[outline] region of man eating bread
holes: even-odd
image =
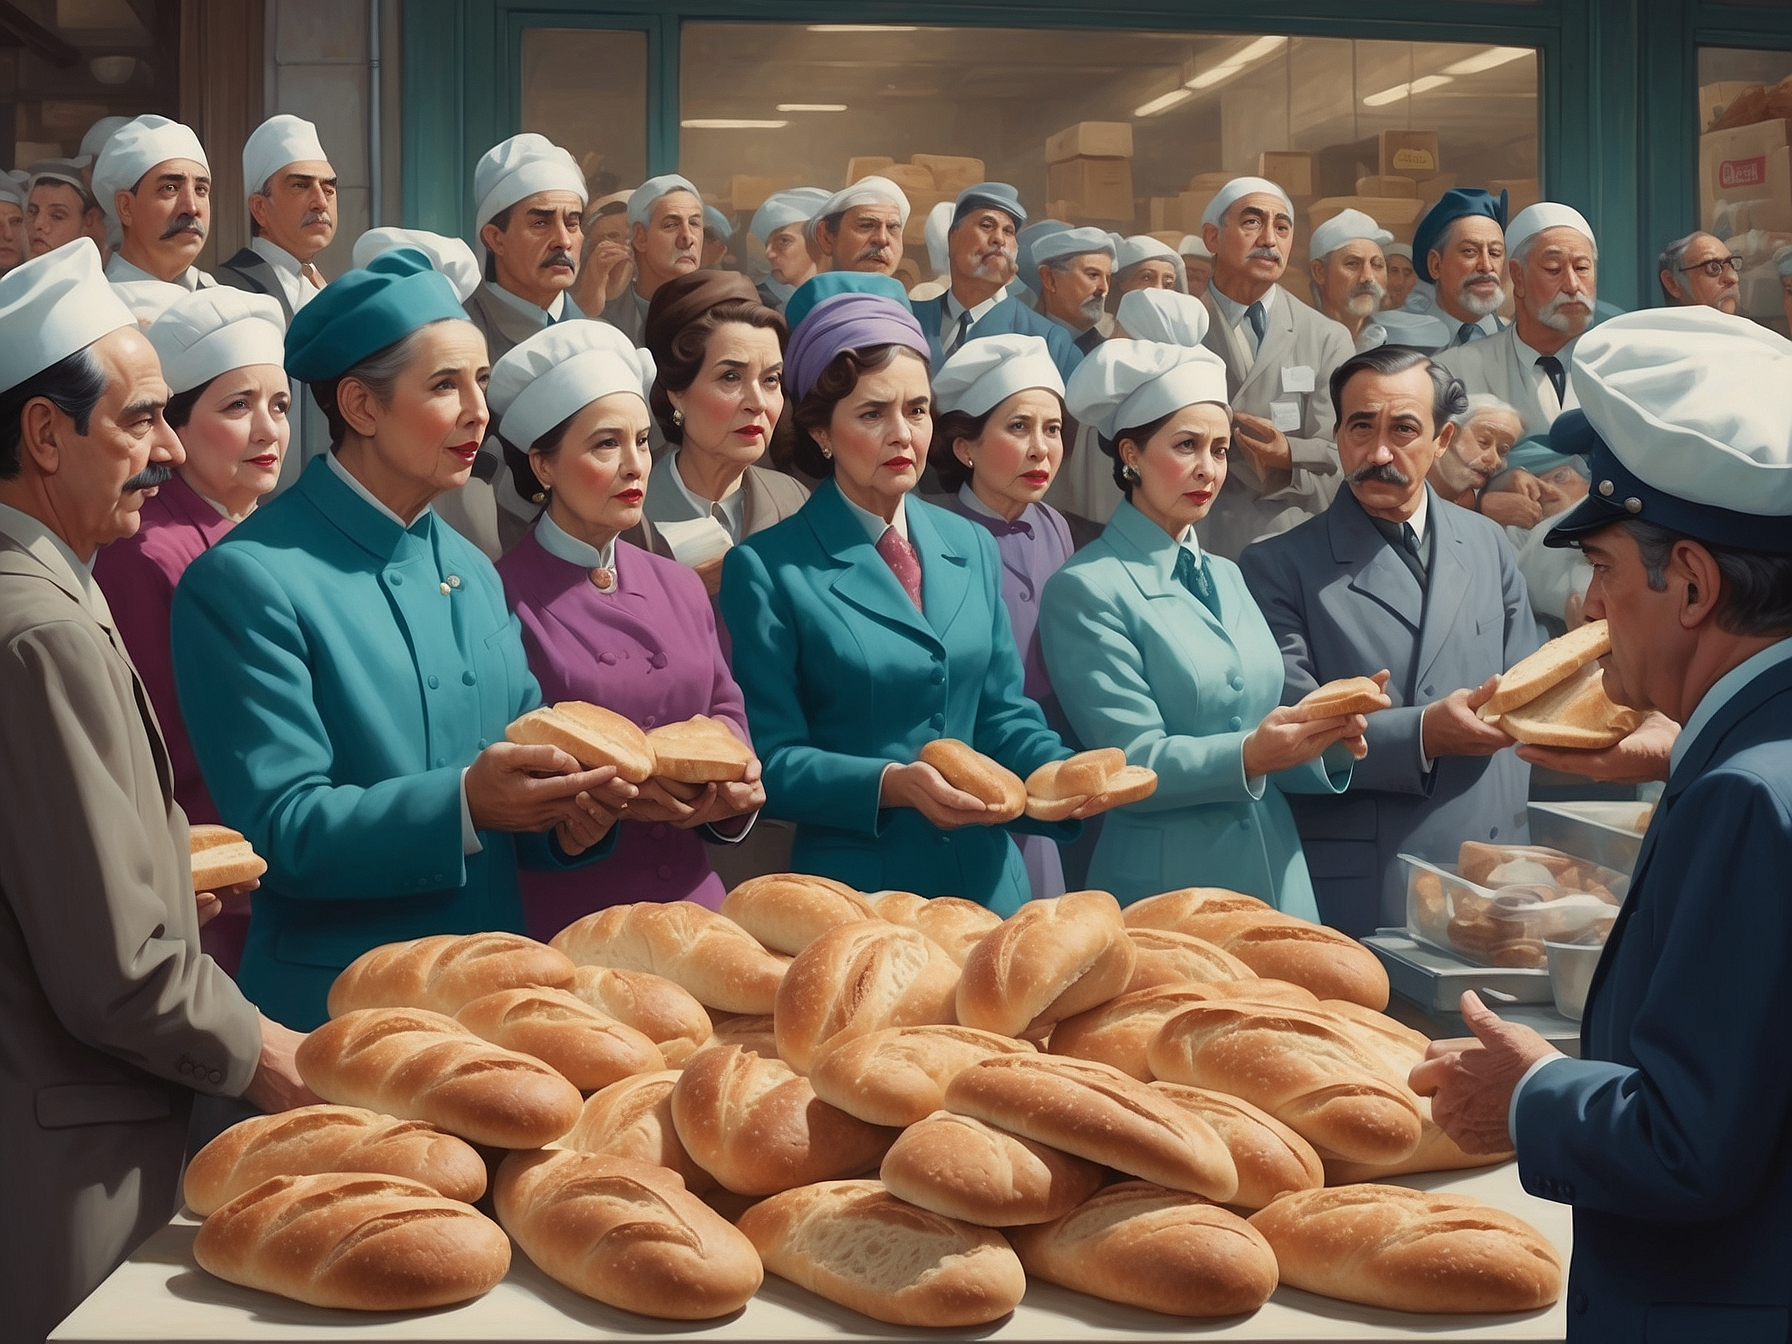
[[[1447,1134],[1470,1153],[1516,1149],[1522,1184],[1533,1195],[1574,1205],[1574,1247],[1568,1297],[1568,1340],[1786,1340],[1792,1316],[1792,1050],[1784,1021],[1792,964],[1792,620],[1792,343],[1746,320],[1703,307],[1626,314],[1588,332],[1574,349],[1572,377],[1582,405],[1551,426],[1551,448],[1588,457],[1592,490],[1550,533],[1551,546],[1578,546],[1593,569],[1585,613],[1610,628],[1603,687],[1615,702],[1683,724],[1680,734],[1633,733],[1632,760],[1654,754],[1666,787],[1644,836],[1629,889],[1586,996],[1579,1060],[1565,1058],[1529,1029],[1499,1021],[1472,992],[1463,996],[1463,1015],[1478,1039],[1436,1042],[1410,1078]]]
[[[169,395],[155,352],[105,280],[93,241],[81,238],[18,267],[0,279],[0,743],[0,1101],[0,1285],[8,1339],[39,1340],[179,1206],[178,1183],[194,1093],[240,1097],[270,1112],[315,1100],[298,1077],[292,1056],[301,1036],[262,1017],[200,946],[186,818],[174,799],[167,745],[90,567],[99,546],[135,532],[142,503],[185,457],[161,413]]]

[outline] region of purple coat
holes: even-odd
[[[727,719],[747,736],[743,698],[722,656],[711,602],[693,570],[622,541],[616,543],[616,589],[606,594],[590,583],[588,570],[547,553],[531,532],[497,563],[508,603],[521,622],[524,647],[546,703],[574,699],[599,704],[648,729],[701,714]],[[715,909],[726,892],[710,866],[700,834],[663,823],[621,822],[616,851],[590,868],[566,872],[518,871],[529,935],[545,940],[584,914],[619,903],[691,899]]]

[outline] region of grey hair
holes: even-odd
[[[1792,555],[1778,555],[1711,544],[1640,519],[1623,520],[1623,525],[1636,543],[1650,589],[1658,592],[1667,590],[1666,569],[1675,543],[1688,539],[1705,548],[1718,564],[1722,590],[1715,616],[1717,626],[1726,633],[1744,637],[1783,635],[1792,630]]]
[[[1682,273],[1682,263],[1685,253],[1693,241],[1706,232],[1701,229],[1665,244],[1658,257],[1657,278],[1665,300],[1671,304],[1677,301],[1675,297],[1668,289],[1666,281],[1661,279],[1662,271],[1678,275]]]
[[[1494,412],[1509,414],[1522,420],[1517,410],[1504,400],[1490,393],[1470,393],[1462,410],[1449,418],[1449,423],[1455,424],[1459,431],[1466,429],[1470,423],[1484,414]]]
[[[349,426],[341,414],[337,401],[340,385],[349,378],[359,382],[383,405],[391,404],[400,376],[415,354],[424,332],[441,322],[458,320],[444,317],[413,330],[398,341],[375,352],[333,379],[311,384],[312,395],[326,418],[332,448],[340,447],[349,432]]]

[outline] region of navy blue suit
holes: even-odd
[[[1025,334],[1038,336],[1046,341],[1052,360],[1066,381],[1085,356],[1067,329],[1012,297],[1006,297],[970,327],[965,340],[1001,334]],[[944,319],[945,295],[913,302],[911,307],[929,343],[932,369],[939,370],[944,360],[941,341],[941,329]]]
[[[1786,1019],[1792,974],[1792,660],[1756,675],[1701,731],[1670,779],[1641,849],[1629,894],[1593,980],[1582,1031],[1582,1061],[1551,1063],[1520,1092],[1513,1126],[1521,1177],[1528,1192],[1574,1205],[1574,1247],[1569,1296],[1569,1341],[1784,1343],[1792,1334],[1792,1042]]]

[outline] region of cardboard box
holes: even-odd
[[[881,175],[894,183],[912,198],[917,194],[934,192],[938,189],[930,170],[919,165],[894,163],[881,171]]]
[[[1370,176],[1357,179],[1356,194],[1363,197],[1422,199],[1422,194],[1417,181],[1410,177],[1396,176]]]
[[[1723,114],[1735,99],[1746,90],[1755,86],[1749,81],[1720,81],[1701,86],[1698,93],[1699,101],[1699,128],[1701,132],[1707,131]]]
[[[987,179],[986,167],[983,160],[969,157],[916,154],[911,157],[910,164],[928,169],[933,176],[935,190],[956,194]]]
[[[1135,216],[1130,159],[1121,157],[1097,157],[1079,156],[1048,164],[1048,199],[1070,201],[1078,218],[1129,223]]]
[[[1312,154],[1304,151],[1264,151],[1259,154],[1257,175],[1277,183],[1292,197],[1310,197],[1314,194]]]
[[[1048,164],[1054,164],[1076,158],[1130,158],[1133,154],[1133,135],[1131,122],[1105,122],[1090,121],[1077,123],[1050,136],[1045,144],[1045,157]]]
[[[887,170],[895,164],[895,160],[887,156],[855,156],[849,159],[844,186],[849,186],[867,176],[876,175],[887,175]]]
[[[801,185],[801,175],[792,174],[769,176],[756,176],[736,174],[730,178],[729,205],[734,213],[745,213],[757,210],[771,194]]]
[[[1193,175],[1189,181],[1189,191],[1194,192],[1204,192],[1210,197],[1215,194],[1238,174],[1223,172],[1207,172]]]
[[[1424,204],[1419,200],[1408,198],[1353,196],[1326,197],[1313,202],[1307,212],[1308,231],[1305,236],[1309,237],[1312,230],[1347,209],[1357,209],[1375,219],[1380,226],[1394,235],[1396,241],[1410,244],[1418,221],[1424,213]]]
[[[1434,176],[1441,170],[1438,133],[1434,131],[1390,131],[1381,132],[1379,138],[1379,175],[1384,176],[1404,176],[1420,180]]]
[[[1701,225],[1721,237],[1737,237],[1754,229],[1776,234],[1792,234],[1792,148],[1781,146],[1761,154],[1761,179],[1759,184],[1748,187],[1748,195],[1743,196],[1734,191],[1718,194],[1710,208],[1701,209]],[[1725,206],[1722,216],[1717,215],[1715,205],[1720,200]]]
[[[1781,170],[1785,156],[1774,153],[1792,144],[1792,122],[1780,119],[1705,134],[1700,140],[1700,163],[1701,219],[1713,228],[1718,201],[1732,205],[1745,200],[1777,201],[1785,197],[1786,183]],[[1774,227],[1766,224],[1756,224],[1752,227]]]
[[[1503,190],[1508,194],[1508,219],[1515,217],[1519,212],[1542,201],[1540,180],[1536,178],[1523,179],[1500,179],[1487,181],[1486,190],[1496,196]]]

